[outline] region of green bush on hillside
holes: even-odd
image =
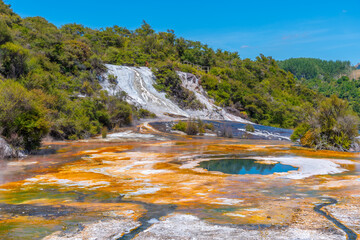
[[[332,97],[323,101],[316,110],[309,113],[309,115],[305,118],[304,122],[297,127],[291,137],[293,141],[300,139],[300,144],[304,146],[319,149],[324,149],[346,151],[350,149],[351,145],[355,142],[358,135],[358,128],[359,120],[355,114],[349,107],[348,103],[340,99],[333,95]]]
[[[153,113],[145,109],[141,108],[136,112],[138,113],[138,117],[141,118],[155,118],[157,117],[156,114]]]
[[[254,132],[255,130],[254,126],[251,124],[246,124],[245,129],[247,132]]]
[[[0,18],[0,45],[1,45],[7,42],[10,42],[12,39],[11,33],[7,25],[4,20]]]
[[[27,60],[29,53],[29,51],[21,46],[10,42],[8,42],[1,46],[0,47],[0,73],[6,77],[9,78],[18,78],[22,76],[27,73],[28,69],[27,64]]]
[[[192,119],[188,120],[187,123],[186,129],[185,131],[187,135],[197,135],[199,132],[199,127],[197,122],[196,122]]]
[[[105,139],[107,138],[108,131],[107,127],[103,127],[101,131],[102,138]]]
[[[179,122],[175,124],[172,128],[173,130],[177,130],[180,131],[185,132],[187,127],[187,123],[180,120]]]
[[[181,120],[172,127],[173,130],[176,130],[184,132],[188,135],[196,135],[198,134],[203,135],[205,132],[205,125],[202,120],[198,119],[196,120],[192,118],[191,118],[185,122]]]
[[[29,91],[19,84],[11,80],[4,81],[0,81],[0,134],[6,138],[13,146],[30,151],[39,147],[40,146],[42,137],[46,135],[49,129],[50,124],[47,118],[48,109],[44,105],[41,92],[37,91]]]

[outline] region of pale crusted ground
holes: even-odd
[[[104,220],[92,223],[84,224],[83,229],[78,229],[74,231],[69,233],[58,231],[42,239],[45,240],[103,240],[115,240],[119,238],[133,229],[139,227],[140,223],[129,218],[130,219],[118,219]]]
[[[290,173],[286,173],[284,176],[285,178],[296,179],[301,179],[317,175],[322,175],[340,173],[348,170],[341,168],[340,164],[334,163],[333,159],[320,159],[314,158],[296,157],[292,156],[290,157],[254,157],[254,159],[269,161],[277,161],[283,164],[291,165],[299,168],[298,170]]]
[[[150,228],[139,234],[134,239],[139,240],[162,239],[166,240],[171,239],[178,240],[197,239],[202,240],[215,239],[213,240],[234,239],[259,240],[263,239],[286,240],[290,239],[305,240],[311,239],[324,240],[336,240],[347,239],[341,232],[325,232],[321,230],[317,230],[301,229],[300,227],[292,228],[286,228],[280,229],[272,228],[256,230],[244,229],[230,226],[214,225],[202,220],[192,215],[180,214],[174,214],[161,221],[152,225]]]
[[[339,202],[339,204],[335,205],[327,206],[325,209],[336,218],[359,235],[360,233],[360,196],[356,198],[351,198],[349,199],[345,202]]]

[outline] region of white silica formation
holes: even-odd
[[[199,83],[199,79],[194,75],[190,73],[181,72],[177,72],[179,76],[182,81],[182,86],[193,92],[198,100],[206,107],[201,110],[187,110],[188,114],[192,116],[196,116],[203,119],[218,120],[227,120],[246,123],[251,123],[245,120],[240,117],[234,115],[227,112],[222,108],[214,104],[214,100],[208,97],[206,92]]]
[[[106,89],[110,95],[114,95],[119,92],[124,91],[127,95],[126,100],[131,104],[148,110],[154,113],[159,117],[164,118],[169,118],[169,115],[174,116],[178,118],[183,117],[192,117],[213,120],[228,120],[242,122],[249,122],[239,117],[226,112],[223,108],[215,105],[213,100],[207,97],[206,93],[201,86],[198,79],[192,74],[181,72],[177,72],[182,82],[183,87],[184,87],[195,93],[196,98],[206,107],[201,110],[197,110],[181,109],[178,105],[167,98],[165,93],[157,91],[154,87],[156,77],[148,67],[135,67],[121,66],[106,64],[108,70],[99,83],[105,91]],[[108,76],[111,75],[115,76],[115,83],[110,83]]]
[[[166,98],[165,93],[161,93],[156,90],[153,85],[155,84],[155,77],[149,68],[145,67],[133,67],[110,65],[106,65],[108,71],[104,79],[100,83],[103,88],[113,95],[119,91],[123,91],[127,93],[127,101],[134,105],[148,110],[154,113],[160,117],[167,113],[188,117],[187,113],[181,109],[173,102]],[[116,85],[112,85],[107,77],[110,73],[116,77]]]

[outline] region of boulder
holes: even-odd
[[[0,137],[0,159],[9,158],[13,158],[20,157],[19,154],[19,152],[17,151],[8,144],[4,139]]]
[[[360,141],[357,139],[351,144],[350,149],[349,151],[352,152],[360,152]]]

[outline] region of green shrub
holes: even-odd
[[[303,138],[310,128],[310,125],[306,123],[301,123],[294,131],[290,138],[294,142],[302,138]]]
[[[192,119],[191,119],[187,121],[187,125],[186,130],[187,135],[197,135],[199,132],[198,124]]]
[[[25,149],[25,150],[30,151],[39,147],[40,147],[42,137],[48,133],[49,127],[48,119],[46,118],[47,110],[44,104],[43,94],[39,91],[28,91],[20,84],[11,80],[4,81],[0,81],[0,135],[2,135],[16,147]]]
[[[351,144],[355,141],[358,134],[358,125],[359,121],[356,115],[349,107],[348,103],[333,95],[330,99],[325,99],[315,111],[310,112],[303,122],[295,130],[291,137],[293,141],[300,139],[301,145],[318,149],[324,149],[346,151],[350,149]]]
[[[248,132],[254,132],[255,130],[254,126],[252,124],[248,124],[245,126],[245,130]]]
[[[217,136],[221,137],[232,138],[233,138],[233,132],[231,126],[227,124],[224,124],[221,129],[221,130],[217,132]]]
[[[180,120],[179,122],[172,127],[172,129],[184,132],[188,135],[196,135],[198,134],[203,135],[205,132],[205,126],[206,126],[203,122],[203,121],[198,118],[197,120],[190,118],[189,120],[185,122]]]
[[[155,118],[157,117],[156,114],[153,113],[145,109],[141,108],[138,111],[138,117],[141,118]]]
[[[29,53],[29,51],[21,46],[10,42],[6,43],[0,47],[0,62],[1,64],[0,69],[0,73],[4,75],[5,77],[10,78],[18,78],[27,73],[28,69],[27,63],[26,63]]]
[[[101,132],[102,136],[103,139],[107,138],[107,135],[108,131],[107,127],[103,127]]]
[[[108,116],[103,114],[105,113],[98,110],[97,104],[90,98],[71,100],[64,97],[59,104],[59,111],[53,117],[52,121],[52,125],[50,135],[57,139],[70,139],[82,139],[90,137],[100,133],[102,123],[98,122],[101,120],[105,123],[109,122]]]
[[[12,40],[11,32],[10,31],[6,23],[3,19],[0,18],[0,45],[1,45]]]
[[[205,133],[205,126],[203,122],[199,117],[197,120],[197,126],[198,132],[201,136],[202,135]]]
[[[75,134],[73,135],[68,136],[68,140],[78,140],[78,136]]]
[[[209,123],[205,124],[204,128],[205,126],[205,129],[209,130],[214,131],[214,127],[213,123]]]
[[[127,126],[131,124],[132,122],[132,110],[131,106],[127,103],[122,101],[116,101],[115,104],[114,108],[111,109],[110,121],[111,121],[113,127],[118,126],[118,127]]]
[[[186,132],[187,127],[187,123],[180,120],[179,122],[172,127],[172,129],[184,132]]]

